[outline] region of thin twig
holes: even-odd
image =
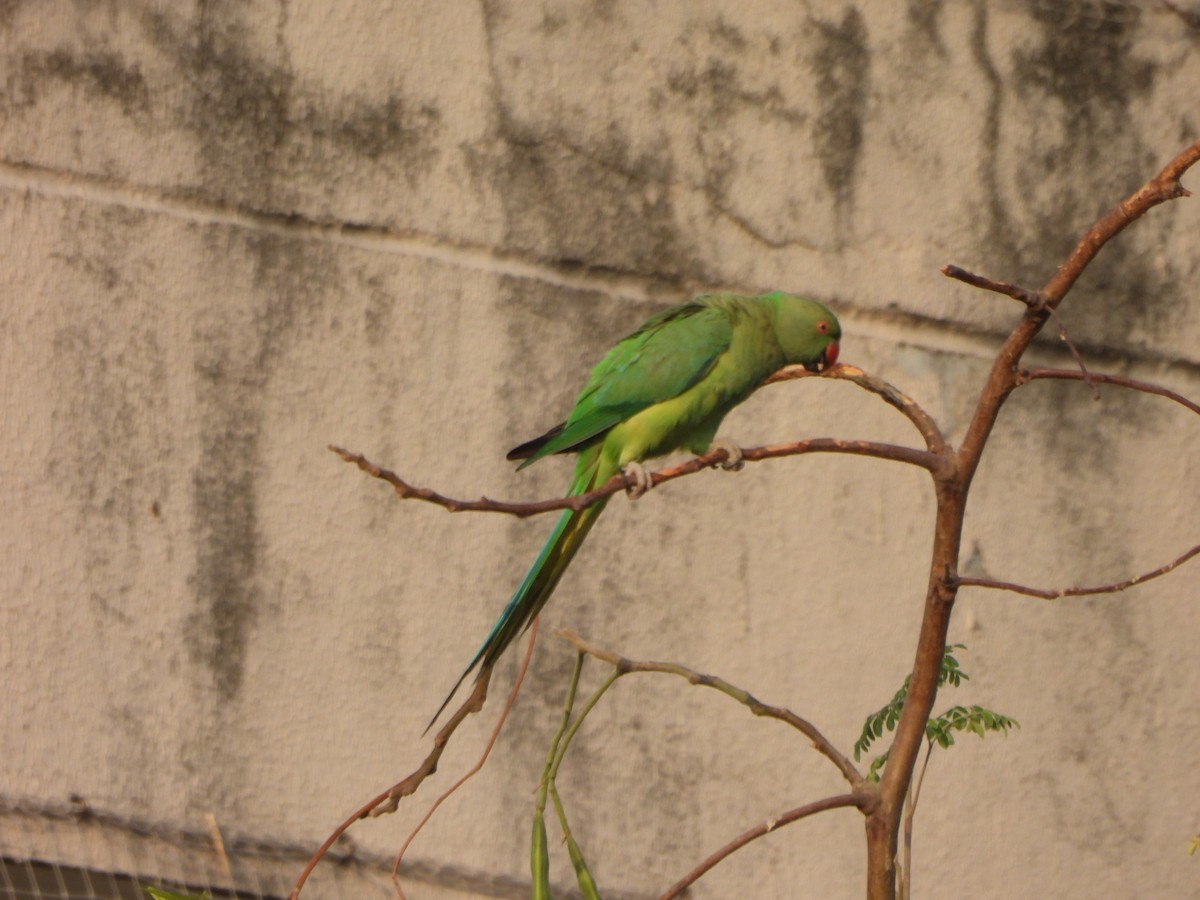
[[[1058,327],[1060,341],[1065,343],[1079,368],[1083,381],[1091,388],[1094,400],[1100,400],[1100,393],[1078,349],[1068,335],[1064,321],[1054,308],[1047,306],[1047,311]]]
[[[544,811],[546,794],[553,801],[564,840],[568,845],[568,851],[576,865],[577,880],[581,878],[591,882],[592,877],[582,857],[582,853],[571,831],[557,786],[557,776],[570,745],[583,722],[608,690],[623,673],[615,669],[606,680],[594,691],[573,721],[567,724],[574,700],[576,684],[572,684],[568,705],[564,715],[564,727],[556,734],[551,751],[553,756],[543,774],[543,780],[539,794],[537,813],[540,817]],[[580,650],[577,654],[577,666],[575,672],[575,683],[586,655]],[[585,882],[580,881],[581,888]]]
[[[857,367],[846,364],[839,364],[830,369],[818,374],[805,369],[801,366],[788,366],[775,373],[764,381],[764,385],[806,377],[817,377],[849,381],[879,396],[907,417],[925,439],[927,448],[933,454],[942,455],[947,449],[946,440],[935,420],[911,398],[895,387]]]
[[[982,289],[1002,294],[1018,300],[1023,303],[1032,311],[1042,313],[1053,318],[1058,328],[1059,338],[1067,347],[1093,391],[1095,399],[1100,399],[1099,391],[1088,376],[1088,371],[1080,353],[1068,334],[1063,320],[1048,302],[1046,294],[1016,284],[995,280],[969,271],[954,265],[945,265],[939,270],[947,276]]]
[[[559,726],[553,737],[542,772],[535,810],[537,816],[543,816],[548,796],[553,790],[552,781],[560,762],[559,755],[559,747],[569,726],[580,679],[587,654],[578,651]],[[556,810],[564,836],[570,835],[564,811],[557,791],[553,791]]]
[[[1200,416],[1200,405],[1178,393],[1162,386],[1122,376],[1102,373],[1089,373],[1090,379],[1095,382],[1115,385],[1141,392],[1164,397],[1172,400]],[[1016,377],[1018,386],[1023,385],[1035,380],[1047,379],[1056,380],[1084,380],[1081,373],[1070,370],[1044,368],[1020,369]]]
[[[1043,599],[1058,599],[1067,597],[1116,593],[1159,577],[1168,573],[1200,554],[1200,545],[1196,545],[1173,561],[1153,570],[1119,582],[1091,587],[1075,587],[1059,589],[1041,589],[1010,582],[1005,582],[986,578],[958,577],[955,582],[961,587],[979,587],[999,590],[1003,590]]]
[[[910,900],[911,896],[912,868],[911,857],[913,826],[915,811],[934,745],[932,740],[927,740],[926,752],[920,768],[906,797],[903,825],[904,846],[903,851],[903,865],[898,865],[899,874],[898,881],[898,900]]]
[[[476,764],[448,789],[439,796],[408,836],[396,855],[391,874],[394,886],[401,900],[407,900],[399,880],[398,871],[404,855],[412,842],[443,802],[483,768],[513,707],[528,669],[533,653],[536,641],[539,617],[535,616],[530,625],[527,647],[516,678],[508,696],[507,701],[496,722],[486,745]]]
[[[1060,266],[1042,291],[1051,307],[1058,305],[1086,267],[1108,241],[1155,206],[1178,198],[1190,196],[1190,192],[1182,186],[1179,180],[1190,167],[1200,161],[1200,139],[1168,163],[1157,175],[1103,216],[1088,231],[1078,243],[1066,262]]]
[[[208,826],[214,850],[218,859],[222,874],[228,884],[233,885],[234,879],[231,865],[219,824],[214,813],[208,811],[203,815]]]
[[[399,800],[415,792],[426,778],[436,772],[438,763],[446,745],[459,724],[469,715],[480,710],[485,702],[492,671],[490,667],[482,667],[472,692],[434,738],[432,749],[417,769],[404,779],[366,803],[334,829],[309,860],[298,878],[289,895],[289,900],[296,900],[312,871],[332,846],[353,823],[368,816],[377,816],[393,812],[397,809]]]
[[[289,895],[289,900],[296,900],[315,866],[326,854],[332,846],[353,823],[366,816],[376,807],[387,800],[391,789],[389,789],[366,803],[344,821],[327,837],[325,841],[310,858],[297,880]]]
[[[866,781],[850,759],[840,752],[814,725],[786,708],[764,704],[748,692],[718,677],[699,673],[682,664],[633,660],[595,646],[571,631],[556,629],[556,633],[574,645],[577,650],[613,665],[619,674],[634,672],[655,672],[675,675],[686,679],[691,684],[709,687],[721,692],[743,704],[755,715],[775,719],[787,723],[810,739],[814,748],[832,762],[856,790],[863,790],[873,783]]]
[[[1012,283],[995,280],[972,272],[955,265],[948,264],[941,266],[940,271],[946,276],[976,287],[1004,295],[1022,302],[1031,309],[1040,309],[1044,307],[1045,297],[1039,292]]]
[[[660,896],[659,900],[671,900],[680,896],[686,889],[717,864],[745,845],[783,826],[823,811],[847,807],[861,807],[873,799],[860,793],[849,793],[826,798],[803,805],[764,822],[748,830],[712,854]]]

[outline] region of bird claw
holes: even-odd
[[[644,495],[653,485],[650,475],[640,462],[632,461],[622,468],[623,474],[634,479],[634,484],[626,486],[627,497],[634,500]]]
[[[736,444],[729,440],[720,439],[711,443],[710,450],[722,450],[726,452],[727,458],[718,464],[722,469],[728,471],[741,471],[744,467],[743,450]]]

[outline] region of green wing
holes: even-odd
[[[719,308],[693,301],[667,310],[651,318],[636,331],[614,346],[594,369],[567,420],[544,435],[509,452],[509,459],[526,459],[521,468],[551,454],[579,450],[614,426],[652,405],[675,397],[704,378],[731,344],[732,324],[727,313]]]

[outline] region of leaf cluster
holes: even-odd
[[[926,739],[929,746],[951,747],[955,741],[954,732],[973,733],[982,738],[988,731],[1006,734],[1011,729],[1020,725],[1016,720],[978,705],[964,706],[955,705],[940,715],[929,719],[926,725]],[[854,759],[859,760],[875,741],[895,729],[907,698],[911,679],[910,674],[888,704],[867,717],[860,737],[854,746]],[[958,687],[970,677],[962,669],[953,652],[967,649],[962,643],[945,646],[938,677],[938,687],[950,686]],[[891,751],[886,751],[872,760],[867,774],[868,780],[877,781]]]

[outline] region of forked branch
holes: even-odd
[[[837,749],[814,725],[786,708],[763,703],[748,692],[718,677],[700,673],[684,665],[676,663],[633,660],[597,647],[571,631],[556,629],[556,633],[574,645],[577,651],[609,663],[622,675],[633,672],[651,672],[669,674],[684,678],[691,684],[712,688],[732,698],[748,708],[754,715],[779,720],[791,726],[809,738],[814,748],[832,762],[855,790],[873,791],[875,785],[865,779],[851,760]]]

